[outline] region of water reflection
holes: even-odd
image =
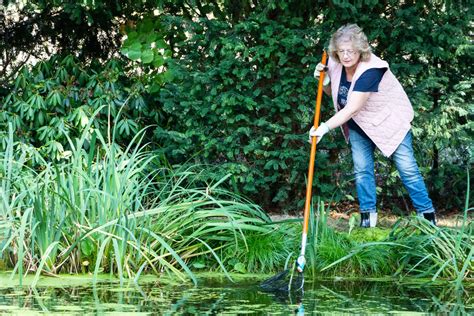
[[[474,310],[474,303],[472,298],[473,290],[472,285],[461,291],[455,290],[454,286],[435,284],[420,283],[412,284],[383,281],[330,281],[324,281],[314,282],[305,287],[305,293],[273,293],[276,302],[290,304],[296,302],[297,308],[294,313],[299,315],[330,312],[343,313],[364,313],[384,314],[398,312],[419,312],[424,313],[428,312],[456,314],[472,314]]]
[[[306,284],[304,292],[290,293],[266,293],[259,290],[258,286],[259,280],[254,279],[233,283],[223,280],[208,280],[202,280],[199,288],[188,285],[166,285],[154,282],[135,284],[131,283],[121,288],[118,283],[108,281],[100,283],[96,286],[69,286],[65,284],[60,286],[38,287],[37,289],[8,287],[0,287],[0,314],[21,313],[26,311],[57,312],[74,315],[91,314],[104,314],[109,312],[157,314],[163,315],[192,314],[239,314],[246,313],[259,314],[290,314],[305,315],[331,313],[373,313],[382,314],[398,312],[427,312],[457,314],[473,314],[474,310],[472,298],[473,286],[466,287],[463,291],[457,292],[445,285],[402,284],[392,281],[345,281],[323,280]]]

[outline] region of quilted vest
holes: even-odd
[[[359,112],[352,117],[354,120],[385,156],[389,157],[398,147],[411,127],[411,122],[414,116],[414,112],[411,103],[402,86],[390,70],[387,62],[372,54],[369,60],[358,64],[356,71],[352,79],[351,85],[348,94],[348,102],[350,102],[350,97],[355,83],[362,73],[371,68],[388,68],[380,81],[378,92],[372,92],[369,97],[366,103]],[[328,60],[328,74],[331,80],[331,91],[333,102],[337,112],[339,108],[337,101],[337,96],[341,78],[342,70],[342,65],[331,58]],[[341,127],[347,143],[349,136],[349,130],[346,123]]]

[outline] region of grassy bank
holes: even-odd
[[[103,272],[117,277],[122,285],[127,278],[136,281],[144,274],[171,275],[182,281],[191,280],[197,282],[194,271],[221,271],[231,279],[230,273],[270,273],[278,271],[294,261],[299,251],[301,231],[301,223],[297,218],[274,222],[258,206],[222,187],[225,178],[209,184],[204,166],[170,168],[163,157],[148,151],[142,143],[143,133],[138,134],[126,149],[115,146],[113,132],[108,140],[92,127],[92,120],[81,138],[69,141],[72,149],[61,162],[49,162],[13,141],[14,130],[10,128],[5,152],[0,153],[0,190],[0,244],[2,269],[11,269],[13,275],[18,275],[21,284],[24,275],[34,274],[33,285],[38,282],[40,275],[77,274],[90,274],[94,283]],[[330,210],[323,202],[315,200],[309,231],[306,275],[313,277],[373,277],[394,276],[398,278],[413,277],[450,280],[461,288],[463,280],[473,279],[473,239],[474,225],[468,220],[469,200],[468,195],[462,221],[458,228],[434,227],[424,220],[416,217],[401,219],[388,229],[357,230],[355,218],[349,221],[347,229],[337,229],[328,224]]]

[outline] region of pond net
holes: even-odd
[[[304,278],[303,273],[298,272],[294,271],[290,273],[290,270],[285,270],[281,272],[264,281],[260,284],[260,288],[265,291],[272,292],[283,292],[298,291],[302,291],[304,286]]]

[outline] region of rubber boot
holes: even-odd
[[[375,212],[365,212],[361,213],[361,218],[360,227],[365,228],[371,228],[376,227],[377,217],[377,213]]]
[[[436,221],[435,212],[431,212],[427,213],[422,213],[423,218],[425,219],[435,226],[436,226]]]

